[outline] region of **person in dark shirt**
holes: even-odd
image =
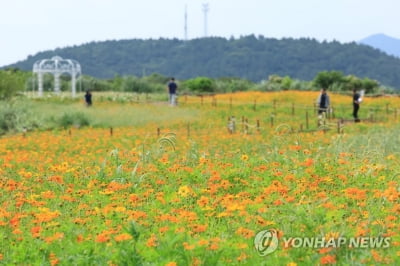
[[[169,102],[171,106],[176,106],[177,102],[176,100],[177,96],[176,95],[178,87],[176,83],[174,78],[172,77],[169,82],[168,85],[169,98]]]
[[[90,107],[92,104],[92,95],[90,91],[88,91],[90,90],[86,91],[86,93],[84,97],[85,97],[86,106]]]
[[[355,88],[354,90],[353,88],[353,116],[355,120],[355,122],[360,122],[360,119],[358,117],[358,113],[360,105],[360,95]]]
[[[324,113],[326,113],[330,105],[330,99],[328,94],[327,93],[325,88],[324,87],[321,91],[321,93],[318,99],[318,114],[321,115]]]

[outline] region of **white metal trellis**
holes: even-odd
[[[45,59],[36,61],[33,66],[33,74],[37,73],[38,87],[38,94],[40,97],[43,96],[43,74],[48,73],[53,74],[54,78],[54,91],[57,95],[61,92],[60,85],[60,76],[65,73],[70,74],[71,76],[71,83],[72,97],[75,97],[76,93],[76,83],[77,79],[81,74],[81,67],[79,63],[75,60],[69,59],[64,59],[59,56],[55,56],[50,59]]]

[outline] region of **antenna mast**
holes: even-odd
[[[209,10],[209,4],[207,3],[203,3],[202,6],[203,6],[204,18],[204,37],[207,37],[208,34],[207,33],[208,29],[206,28],[208,27],[207,22],[207,14]]]
[[[187,41],[188,39],[187,24],[187,5],[185,5],[185,9],[184,20],[184,40]]]

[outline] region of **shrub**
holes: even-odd
[[[123,91],[128,92],[147,93],[152,92],[153,90],[152,86],[147,82],[146,82],[139,78],[130,76],[130,77],[125,78],[124,77],[122,87],[123,85]]]
[[[215,90],[215,84],[213,80],[209,78],[205,77],[197,77],[197,78],[189,80],[188,80],[185,82],[187,87],[192,91],[197,92],[214,92]]]
[[[7,70],[0,70],[0,99],[9,99],[20,91],[23,91],[25,87],[26,75],[26,74],[22,72],[17,69],[9,69]]]
[[[28,108],[25,103],[21,101],[17,101],[13,100],[14,101],[2,102],[0,104],[0,136],[7,133],[20,132],[33,129],[38,128],[40,123],[28,112]]]
[[[222,78],[215,81],[215,92],[219,93],[234,92],[242,91],[246,91],[254,89],[255,85],[255,84],[250,81],[244,79],[234,78]]]
[[[77,113],[65,113],[60,117],[58,125],[62,127],[67,128],[73,126],[80,128],[79,127],[89,126],[90,124],[88,117],[84,114],[80,112],[75,112]]]
[[[314,79],[314,83],[316,87],[330,89],[335,84],[341,84],[343,83],[345,78],[342,72],[338,71],[322,71],[324,72],[319,72]]]

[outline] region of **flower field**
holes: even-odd
[[[311,105],[317,94],[309,92],[254,93],[215,95],[213,104],[208,97],[201,103],[197,97],[179,98],[181,105],[175,108],[152,103],[134,106],[150,116],[136,125],[58,129],[5,136],[0,139],[0,264],[11,265],[295,265],[400,265],[400,128],[397,124],[397,109],[400,105],[397,98],[365,99],[359,114],[366,117],[373,111],[376,122],[346,123],[340,132],[336,128],[336,118],[326,122],[333,127],[320,131],[316,126],[316,116]],[[278,238],[276,250],[264,256],[255,242],[258,231],[274,229]],[[107,109],[116,114],[133,106],[127,103],[95,103],[92,110],[81,109],[91,118]],[[338,117],[351,118],[351,96],[331,95]],[[369,242],[364,245],[338,245],[339,239],[385,240],[384,245]],[[326,240],[325,245],[300,246],[299,238],[317,238]],[[236,116],[236,127],[233,133],[227,131],[227,121],[230,116]],[[184,120],[176,117],[176,111],[185,114]],[[305,111],[310,124],[306,131]],[[269,247],[264,241],[260,248]]]

